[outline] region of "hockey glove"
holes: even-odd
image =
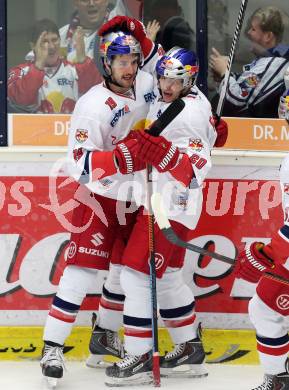
[[[139,42],[145,59],[149,55],[154,45],[152,41],[147,37],[145,29],[143,23],[136,19],[125,16],[116,16],[110,20],[103,25],[98,31],[98,35],[102,36],[110,32],[115,31],[121,30],[121,31],[130,33],[133,37],[134,36]]]
[[[113,153],[115,161],[120,173],[125,174],[129,174],[140,170],[145,169],[145,164],[142,160],[138,158],[138,154],[140,145],[136,139],[129,139],[129,140],[118,143]]]
[[[103,36],[111,32],[115,32],[121,30],[123,31],[125,28],[125,32],[127,31],[126,26],[126,22],[128,18],[127,16],[116,16],[109,20],[103,24],[98,31],[98,35],[101,36]]]
[[[217,137],[215,142],[214,147],[223,147],[226,142],[228,135],[228,126],[226,122],[222,119],[217,117],[218,116],[213,116],[214,126],[216,130],[217,134]]]
[[[241,278],[252,283],[257,283],[263,274],[266,270],[274,268],[274,262],[267,256],[265,254],[263,250],[264,244],[260,242],[253,242],[250,247],[241,252],[238,256],[236,260],[235,270],[235,274],[236,278]]]
[[[145,131],[142,130],[137,132],[137,136],[139,143],[140,148],[138,154],[139,158],[147,163],[152,165],[160,172],[165,172],[173,169],[176,165],[180,156],[180,153],[177,147],[173,146],[171,141],[166,140],[163,136],[154,137],[150,135]]]

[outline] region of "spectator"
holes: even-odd
[[[156,42],[161,44],[166,52],[173,46],[180,46],[188,50],[195,50],[195,35],[188,22],[184,18],[182,9],[177,0],[156,0],[151,3],[149,15],[151,16],[151,20],[154,19],[158,21],[161,27],[156,36]]]
[[[231,116],[254,117],[278,117],[278,105],[280,97],[285,89],[283,77],[288,64],[288,59],[277,56],[273,54],[274,49],[282,41],[284,25],[281,11],[277,8],[269,5],[268,7],[260,8],[253,13],[249,20],[246,33],[252,45],[252,50],[256,57],[253,62],[244,66],[241,74],[231,73],[223,111],[223,115]],[[213,48],[209,63],[215,81],[220,82],[219,91],[222,87],[228,59]],[[213,105],[215,105],[214,98]]]
[[[78,98],[92,86],[96,83],[97,75],[97,70],[93,61],[89,58],[85,56],[83,34],[82,28],[78,28],[76,32],[76,47],[77,63],[73,64],[60,58],[60,38],[58,28],[54,22],[48,19],[37,21],[33,29],[31,43],[33,54],[33,59],[10,69],[8,80],[8,96],[10,109],[14,111],[37,113],[71,113]]]
[[[74,62],[76,61],[75,33],[78,26],[82,27],[84,31],[85,52],[88,57],[95,58],[99,72],[97,83],[101,81],[102,67],[99,62],[98,55],[99,39],[97,32],[100,26],[108,20],[117,15],[126,15],[129,13],[122,0],[117,0],[116,5],[113,7],[108,0],[73,0],[75,11],[72,15],[70,23],[62,27],[59,31],[61,39],[61,49],[62,55],[66,57],[69,61]]]

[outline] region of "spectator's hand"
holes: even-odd
[[[252,283],[257,283],[263,274],[266,270],[274,268],[274,262],[266,256],[263,251],[264,244],[260,242],[253,242],[250,247],[242,251],[238,256],[236,260],[235,270],[235,274],[236,278],[241,278]]]
[[[82,63],[85,61],[86,55],[85,50],[84,33],[83,28],[80,26],[78,26],[75,31],[73,39],[74,39],[74,43],[76,51],[76,62],[78,63]]]
[[[40,34],[40,35],[33,49],[35,56],[35,66],[40,70],[44,70],[45,64],[46,64],[49,53],[48,43],[46,40],[47,32],[45,31]]]
[[[222,119],[223,118],[218,118],[218,117],[214,115],[213,117],[214,123],[215,128],[217,133],[217,137],[215,142],[214,147],[223,147],[226,142],[228,135],[228,127],[227,122]]]
[[[220,81],[225,74],[227,67],[228,62],[228,58],[229,57],[221,55],[213,46],[212,50],[212,54],[210,55],[209,62],[209,66],[212,73],[215,81]]]
[[[160,23],[156,20],[154,19],[153,21],[149,21],[146,27],[147,36],[153,41],[155,41],[156,37],[157,34],[160,29]]]

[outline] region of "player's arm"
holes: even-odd
[[[253,283],[257,283],[265,271],[273,270],[277,264],[284,264],[289,256],[289,226],[285,225],[274,235],[270,243],[266,245],[261,242],[254,242],[247,248],[238,255],[235,268],[235,276]]]
[[[93,182],[115,174],[119,172],[122,174],[128,174],[144,168],[143,163],[141,168],[137,157],[138,149],[138,143],[136,139],[132,137],[128,137],[118,143],[114,149],[110,151],[104,151],[102,134],[105,134],[105,130],[99,120],[84,109],[83,113],[78,103],[71,119],[71,126],[69,136],[69,140],[68,155],[71,174],[78,182],[86,183]]]
[[[200,186],[208,172],[211,167],[210,148],[201,139],[191,140],[191,144],[188,139],[188,146],[185,152],[173,143],[162,136],[157,137],[153,137],[144,131],[139,131],[137,135],[141,146],[138,154],[139,158],[155,167],[160,173],[167,172],[171,174],[175,180],[176,180],[186,187],[188,186],[193,178],[195,178]]]

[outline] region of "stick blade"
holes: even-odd
[[[162,201],[162,198],[160,193],[156,192],[152,194],[151,199],[151,204],[154,216],[158,225],[161,230],[170,228],[171,227],[166,215]]]

